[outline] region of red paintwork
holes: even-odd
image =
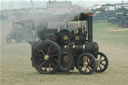
[[[122,27],[126,28],[127,26],[127,24],[123,24],[125,25]]]

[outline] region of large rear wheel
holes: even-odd
[[[42,74],[48,74],[55,73],[59,71],[59,63],[58,65],[60,55],[61,53],[61,49],[58,44],[50,40],[46,40],[40,43],[35,47],[33,51],[32,58],[33,65],[38,72]]]

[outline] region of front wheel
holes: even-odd
[[[88,53],[84,53],[80,55],[77,60],[77,65],[76,66],[80,73],[83,74],[92,74],[96,69],[96,63],[95,58],[92,54]]]
[[[100,73],[100,72],[104,72],[108,67],[108,62],[109,64],[107,56],[103,53],[102,52],[98,52],[97,55],[97,66],[95,72]]]

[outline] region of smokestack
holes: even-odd
[[[93,13],[89,13],[88,16],[88,23],[87,21],[88,25],[88,40],[89,42],[93,42]]]

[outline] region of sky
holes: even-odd
[[[31,3],[29,2],[32,0],[4,0],[0,0],[0,10],[9,9],[15,9],[19,8],[17,9],[22,8],[30,8],[31,7]],[[86,7],[91,6],[95,4],[99,4],[102,5],[100,4],[113,3],[119,3],[123,0],[66,0],[68,1],[72,1],[73,4],[78,4],[82,6],[86,6],[84,5],[88,6]],[[34,0],[33,1],[35,8],[38,8],[36,7],[41,8],[39,7],[44,8],[46,7],[46,2],[48,1],[50,0]],[[58,1],[66,1],[64,0],[55,0]],[[128,0],[124,0],[124,2],[128,2]],[[10,2],[5,2],[6,1],[12,1]],[[37,1],[42,1],[41,3]],[[23,1],[27,1],[28,2],[23,2]],[[2,2],[4,1],[4,3]],[[45,1],[44,3],[43,1],[44,1]]]
[[[116,1],[114,2],[119,1],[123,1],[121,0],[67,0],[70,1]],[[0,0],[1,1],[31,1],[29,0]],[[49,1],[47,0],[32,0],[35,1]],[[55,0],[58,1],[65,1],[63,0]],[[128,0],[124,0],[124,1],[128,1]]]

